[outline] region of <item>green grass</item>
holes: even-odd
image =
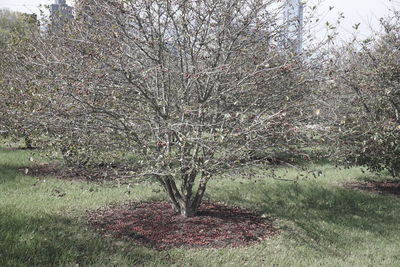
[[[17,167],[32,164],[29,159],[32,155],[30,151],[16,150],[0,150],[0,266],[184,266],[394,266],[400,266],[400,198],[348,190],[337,185],[341,182],[359,180],[386,179],[355,169],[336,169],[329,165],[317,166],[323,173],[316,178],[300,178],[297,183],[271,179],[266,171],[258,170],[251,180],[243,178],[238,173],[233,181],[229,176],[211,181],[205,200],[225,202],[255,210],[272,219],[275,226],[281,230],[281,234],[256,245],[243,248],[203,249],[176,249],[160,252],[139,246],[134,243],[100,236],[91,230],[86,223],[86,211],[115,202],[160,200],[164,198],[156,185],[145,183],[134,186],[129,195],[126,186],[120,186],[73,181],[63,181],[46,177],[35,178],[16,171]],[[280,168],[278,171],[281,176],[290,179],[295,179],[299,174],[296,170]]]

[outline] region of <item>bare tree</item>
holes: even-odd
[[[59,31],[38,39],[33,45],[35,50],[24,62],[26,72],[34,65],[34,70],[30,75],[32,81],[43,90],[40,94],[48,105],[40,111],[44,130],[52,138],[52,142],[62,144],[66,140],[84,148],[90,147],[98,151],[121,147],[138,157],[139,174],[155,177],[165,190],[175,211],[185,216],[194,216],[202,201],[209,179],[228,169],[259,162],[267,157],[273,157],[275,151],[289,151],[293,153],[302,145],[304,117],[309,108],[307,101],[312,76],[306,69],[306,64],[295,55],[282,49],[278,41],[282,37],[281,12],[279,1],[267,0],[217,0],[184,1],[170,0],[162,1],[148,0],[126,1],[106,0],[78,1],[76,19]]]

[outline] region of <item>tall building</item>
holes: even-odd
[[[303,23],[304,19],[303,16],[304,4],[299,0],[285,0],[284,19],[285,30],[284,37],[284,43],[286,48],[291,50],[295,53],[299,54],[302,53],[303,41]]]
[[[72,18],[73,16],[73,8],[70,6],[66,4],[66,0],[55,0],[55,3],[51,5],[50,4],[51,23],[54,30],[60,29],[67,20]]]

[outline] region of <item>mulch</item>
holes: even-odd
[[[175,214],[169,203],[163,202],[156,203],[128,203],[103,207],[94,211],[90,211],[88,217],[89,224],[99,233],[119,239],[132,240],[144,246],[159,250],[168,249],[176,247],[187,247],[191,248],[208,247],[245,246],[259,242],[269,237],[276,235],[279,231],[273,227],[268,219],[246,210],[221,204],[204,203],[199,210],[197,216],[188,218]]]
[[[270,220],[251,211],[218,203],[203,203],[195,217],[187,218],[175,213],[169,203],[162,202],[154,203],[129,203],[112,205],[88,212],[88,222],[95,230],[101,234],[119,239],[129,240],[154,249],[161,250],[177,247],[197,248],[206,247],[225,247],[229,246],[236,247],[245,246],[257,243],[267,238],[277,235],[280,231],[273,227]],[[89,170],[73,168],[69,168],[61,164],[38,164],[19,168],[19,170],[32,176],[49,177],[66,180],[73,180],[94,181],[116,179],[117,175],[112,173],[104,176],[105,172],[111,173],[109,169],[98,168]]]
[[[352,182],[346,183],[345,182],[344,187],[349,189],[358,190],[375,193],[386,195],[393,195],[399,197],[400,197],[400,182],[386,181],[369,181],[367,182]]]

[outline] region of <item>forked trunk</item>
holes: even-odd
[[[185,217],[195,217],[202,201],[206,187],[208,179],[201,179],[199,186],[195,195],[192,198],[192,190],[191,186],[184,189],[186,190],[185,194],[181,193],[178,189],[174,180],[170,177],[163,180],[163,185],[167,192],[171,202],[171,205],[175,212]]]
[[[174,211],[184,217],[193,217],[196,215],[197,211],[197,209],[193,204],[189,203],[181,202],[183,203],[172,203],[172,204]]]

